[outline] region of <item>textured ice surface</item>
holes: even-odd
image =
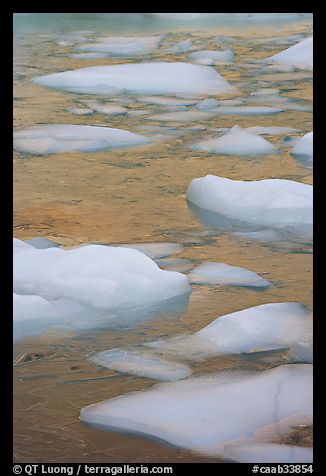
[[[180,93],[201,94],[213,94],[234,92],[235,88],[212,68],[181,62],[153,62],[149,63],[141,63],[91,67],[68,71],[34,78],[33,82],[46,87],[80,93],[104,95],[117,95],[125,92],[135,94],[175,94]]]
[[[80,46],[79,50],[87,52],[93,52],[104,53],[108,56],[117,57],[129,57],[150,54],[158,48],[162,38],[161,36],[154,36],[150,37],[108,37],[100,38],[95,42]]]
[[[273,144],[253,133],[243,129],[236,125],[227,133],[221,137],[218,138],[200,142],[192,146],[193,150],[203,151],[212,153],[230,155],[248,155],[246,156],[269,154],[273,149]]]
[[[215,111],[220,114],[235,115],[266,115],[275,114],[280,112],[284,109],[268,106],[233,106],[235,107],[227,106],[219,106]]]
[[[240,286],[259,287],[268,287],[271,283],[257,274],[249,270],[239,267],[231,266],[224,263],[215,263],[211,262],[202,264],[192,270],[188,275],[189,282],[193,284],[220,284]]]
[[[313,449],[308,447],[301,447],[282,444],[262,443],[253,444],[226,445],[225,450],[225,460],[229,462],[248,463],[253,463],[257,464],[262,463],[283,463],[287,464],[304,463],[313,463]]]
[[[153,259],[166,257],[179,252],[183,249],[182,245],[178,243],[166,242],[158,242],[156,243],[148,243],[120,244],[121,247],[133,248],[138,250]]]
[[[203,121],[211,119],[217,112],[200,111],[194,110],[190,110],[188,111],[172,112],[154,115],[149,116],[147,119],[151,120],[167,122],[182,122]]]
[[[149,305],[166,301],[189,292],[190,288],[187,277],[180,273],[161,270],[151,259],[135,249],[96,245],[89,245],[67,250],[58,248],[36,249],[25,243],[21,244],[16,240],[15,248],[19,250],[14,256],[14,293],[22,295],[34,295],[44,299],[53,305],[57,305],[59,300],[69,301],[72,305],[63,305],[58,312],[67,316],[74,314],[76,308],[84,306],[100,310],[117,310]],[[14,314],[14,320],[26,317]],[[36,304],[34,312],[39,312]],[[24,313],[24,307],[19,308]]]
[[[230,63],[233,61],[234,57],[233,51],[231,50],[218,51],[214,50],[202,50],[200,51],[196,51],[192,53],[189,55],[189,59],[196,61],[198,60],[200,61],[204,59],[205,60],[210,60],[211,64]]]
[[[162,440],[176,446],[215,456],[223,456],[225,445],[229,443],[245,443],[247,438],[254,437],[259,430],[268,425],[274,436],[278,436],[279,427],[278,422],[292,416],[292,423],[300,424],[303,418],[312,420],[312,365],[285,365],[263,372],[252,374],[223,373],[207,377],[191,378],[178,382],[159,384],[147,390],[135,392],[83,408],[80,415],[81,420],[104,429],[126,431]]]
[[[225,354],[236,353],[245,353],[287,348],[300,341],[312,342],[312,318],[310,312],[303,306],[297,303],[269,303],[246,309],[219,317],[203,329],[189,336],[178,336],[165,340],[146,343],[149,347],[170,352],[183,358],[194,360]]]
[[[71,108],[67,108],[66,111],[76,115],[89,115],[93,114],[94,111],[91,109],[87,108],[69,107]]]
[[[89,360],[104,367],[120,372],[153,379],[172,381],[187,378],[192,372],[191,368],[184,364],[178,363],[150,354],[149,352],[130,349],[121,349],[115,348],[113,349],[101,352],[89,357]]]
[[[283,51],[272,56],[266,59],[280,63],[288,65],[296,67],[295,68],[307,70],[313,70],[313,37],[310,37]]]
[[[311,132],[306,134],[300,139],[298,141],[293,148],[291,152],[293,154],[298,155],[302,155],[313,156],[313,132]]]
[[[98,101],[94,101],[92,100],[90,101],[85,101],[85,104],[90,108],[97,112],[107,115],[118,115],[125,114],[129,111],[125,107],[117,105],[110,103],[102,103]]]
[[[224,178],[211,175],[205,177],[194,179],[190,184],[187,191],[187,199],[199,207],[233,218],[256,224],[270,225],[274,227],[295,226],[312,226],[313,186],[289,180],[277,179],[269,179],[254,181],[243,181]]]
[[[169,48],[165,50],[164,49],[164,53],[178,54],[182,54],[187,52],[191,49],[192,45],[192,41],[189,39],[185,39],[187,40],[184,40],[175,44]]]
[[[210,99],[205,99],[201,101],[195,105],[195,108],[201,110],[207,110],[214,109],[219,106],[219,101],[213,98],[208,98]]]
[[[76,151],[83,152],[91,152],[103,150],[108,150],[116,148],[137,146],[147,144],[152,141],[146,137],[124,130],[104,127],[80,125],[60,124],[49,124],[36,126],[24,129],[14,132],[13,139],[14,148],[25,153],[40,155],[47,154]]]
[[[295,132],[301,132],[299,131],[301,130],[288,127],[274,126],[254,126],[246,128],[245,129],[246,131],[251,132],[255,134],[264,135],[264,134],[269,135],[285,134]]]
[[[56,310],[52,304],[45,299],[37,295],[19,294],[13,293],[13,311],[14,321],[18,322],[26,320],[35,319],[48,319],[53,317],[57,314]]]

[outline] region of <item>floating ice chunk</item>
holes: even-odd
[[[264,97],[268,95],[272,95],[272,96],[279,93],[279,89],[275,88],[263,88],[251,93],[250,96]]]
[[[287,49],[266,59],[277,62],[292,66],[299,69],[309,70],[313,71],[313,36],[306,39]]]
[[[280,234],[275,230],[264,229],[264,230],[249,232],[234,232],[233,235],[254,240],[267,242],[280,241]]]
[[[164,242],[158,242],[156,243],[142,243],[120,244],[119,246],[123,247],[136,249],[153,259],[166,257],[179,252],[182,251],[183,247],[180,243]]]
[[[165,50],[164,49],[164,53],[180,54],[188,52],[191,49],[192,45],[192,41],[189,39],[182,41],[177,43],[171,47]]]
[[[295,155],[302,155],[313,156],[313,132],[310,132],[303,136],[296,144],[293,148],[291,153]]]
[[[291,360],[297,362],[309,363],[313,363],[313,343],[311,338],[310,341],[302,341],[294,343],[290,348],[288,355],[290,359]]]
[[[203,329],[190,336],[177,336],[163,341],[149,342],[143,345],[169,352],[187,359],[196,360],[224,354],[237,353],[245,353],[277,349],[288,348],[300,340],[312,342],[312,320],[310,312],[302,305],[295,303],[275,303],[261,305],[219,317]]]
[[[56,311],[54,307],[48,301],[37,295],[22,295],[13,293],[13,309],[14,321],[17,322],[24,321],[32,319],[46,319],[54,317],[56,315]]]
[[[302,421],[302,415],[312,420],[312,365],[297,365],[286,365],[251,375],[245,374],[223,373],[208,377],[190,378],[183,381],[159,384],[147,390],[135,392],[83,408],[80,415],[81,420],[104,429],[126,431],[165,441],[173,445],[213,456],[223,456],[225,445],[229,443],[245,443],[247,438],[255,435],[260,428],[269,425],[275,436],[278,436],[278,422],[291,415],[293,424]]]
[[[127,114],[128,111],[126,107],[121,106],[110,103],[103,103],[96,101],[91,100],[93,101],[86,101],[85,103],[89,108],[93,109],[93,110],[106,115],[120,115]]]
[[[99,38],[97,42],[83,45],[78,48],[80,51],[105,53],[106,55],[114,57],[127,57],[143,55],[152,53],[160,44],[162,37],[160,36],[154,36],[150,37],[109,37]]]
[[[14,136],[13,143],[16,150],[26,153],[39,155],[74,151],[87,152],[91,152],[103,150],[108,150],[116,148],[137,146],[147,144],[151,142],[151,140],[143,136],[124,130],[105,127],[78,125],[62,124],[49,124],[36,126],[14,132]]]
[[[92,59],[107,58],[108,55],[104,53],[88,52],[90,53],[78,53],[70,55],[71,58],[78,59]]]
[[[199,111],[191,110],[188,111],[172,112],[154,115],[148,116],[147,119],[151,120],[167,122],[183,122],[202,121],[209,120],[217,114],[214,112]]]
[[[186,106],[195,104],[198,102],[194,99],[182,99],[174,97],[150,96],[144,96],[142,97],[137,98],[138,103],[139,102],[146,103],[162,106]]]
[[[171,381],[183,379],[189,376],[193,372],[188,365],[178,363],[155,356],[145,351],[139,351],[131,349],[121,349],[115,348],[110,350],[98,353],[90,357],[89,360],[104,367],[120,372],[153,379]]]
[[[219,154],[232,155],[246,155],[248,156],[269,154],[273,149],[273,144],[255,134],[247,131],[236,125],[227,133],[221,137],[214,139],[200,142],[192,146],[192,150],[202,151]]]
[[[210,98],[209,99],[205,99],[196,104],[195,107],[196,108],[200,110],[207,110],[214,109],[219,106],[219,101],[215,100],[217,99]]]
[[[25,244],[27,248],[22,250],[14,255],[14,292],[18,294],[31,294],[41,297],[54,304],[60,299],[67,299],[82,305],[104,310],[117,310],[149,305],[169,300],[189,292],[190,288],[187,277],[180,273],[161,270],[153,261],[138,250],[111,246],[90,245],[68,250],[58,248],[36,249],[29,245]],[[70,310],[69,305],[65,310],[69,316]]]
[[[277,72],[293,72],[295,71],[295,67],[291,65],[283,64],[274,64],[276,65],[271,65],[266,67],[267,72],[268,71]]]
[[[262,135],[266,134],[267,135],[272,135],[285,134],[295,132],[300,132],[300,130],[298,129],[293,128],[289,127],[273,126],[253,126],[251,127],[245,128],[246,131],[251,132],[255,134]]]
[[[227,106],[221,106],[216,108],[215,112],[219,114],[234,115],[266,115],[275,114],[283,111],[283,109],[269,106],[233,106],[235,107]]]
[[[189,57],[191,60],[195,60],[195,61],[199,60],[206,59],[210,60],[213,64],[230,63],[233,61],[234,57],[233,51],[231,50],[218,51],[206,50],[202,50],[200,51],[196,51],[190,54]]]
[[[276,227],[307,225],[312,226],[313,186],[289,180],[277,179],[269,179],[254,181],[242,181],[207,175],[208,176],[192,180],[187,191],[187,199],[200,207],[228,217],[235,218],[247,222]]]
[[[260,443],[254,444],[226,445],[225,450],[225,460],[230,462],[247,463],[284,463],[288,464],[303,463],[313,463],[313,449],[308,447],[301,447],[282,444]]]
[[[235,88],[212,68],[181,62],[154,62],[150,63],[141,63],[91,67],[68,71],[34,78],[32,81],[46,87],[81,93],[92,94],[117,95],[126,92],[134,94],[176,94],[180,93],[197,94],[214,94],[234,92]]]
[[[19,252],[29,250],[29,249],[33,249],[33,246],[24,241],[14,238],[13,239],[13,254],[15,254]]]
[[[26,240],[26,244],[27,243],[35,248],[40,249],[45,249],[53,247],[57,247],[61,246],[57,243],[51,240],[49,240],[45,238],[40,237],[36,237],[29,240]]]
[[[266,288],[271,285],[271,282],[261,277],[257,274],[249,270],[240,267],[236,267],[223,263],[211,263],[202,264],[195,268],[188,274],[188,278],[191,284],[219,284],[239,286],[258,287]]]
[[[66,111],[76,115],[91,115],[95,112],[91,109],[87,108],[69,107],[71,108],[67,108]]]
[[[187,272],[188,271],[194,267],[193,263],[189,260],[181,258],[182,259],[170,258],[167,258],[163,259],[157,259],[155,260],[158,265],[159,266],[164,269],[167,269],[173,271],[177,271],[183,273]]]

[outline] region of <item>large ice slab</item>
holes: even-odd
[[[91,152],[103,150],[108,150],[116,148],[138,146],[151,143],[151,140],[144,136],[124,130],[104,127],[80,125],[60,124],[49,124],[36,126],[16,131],[13,136],[13,144],[15,149],[21,152],[38,155],[77,151],[82,152]]]
[[[197,94],[213,94],[234,92],[235,88],[212,68],[203,66],[180,62],[152,62],[150,63],[140,63],[90,67],[37,77],[31,81],[46,87],[65,90],[78,93],[110,95],[117,95],[125,92],[135,94],[176,94],[180,93]]]
[[[97,112],[107,115],[120,115],[127,114],[128,110],[126,107],[110,103],[103,103],[98,101],[92,100],[90,101],[85,101],[85,103],[88,107]]]
[[[209,263],[204,263],[196,267],[188,274],[188,278],[192,284],[219,284],[226,285],[241,286],[265,288],[271,285],[271,282],[261,277],[257,274],[249,270],[239,267],[231,266],[224,263],[215,263],[211,262]]]
[[[269,303],[246,309],[219,317],[203,329],[189,336],[176,336],[169,339],[145,343],[149,347],[167,351],[183,358],[194,360],[232,353],[246,353],[289,348],[296,343],[301,341],[312,342],[312,318],[310,312],[303,306],[297,303]]]
[[[199,142],[192,146],[193,150],[203,151],[212,153],[230,155],[244,155],[248,156],[269,154],[273,149],[273,144],[262,138],[258,135],[243,129],[235,124],[225,135],[218,138]]]
[[[267,59],[271,61],[296,67],[296,68],[306,70],[313,70],[313,36],[306,39],[287,49],[268,58]]]
[[[204,121],[209,120],[215,116],[215,112],[207,111],[191,110],[184,111],[170,112],[161,114],[157,114],[153,115],[147,117],[148,120],[151,120],[167,122],[183,122]]]
[[[272,435],[279,436],[280,427],[278,423],[288,417],[292,417],[292,424],[300,424],[303,418],[312,420],[312,365],[283,365],[267,371],[250,374],[231,373],[224,372],[220,374],[206,377],[192,378],[177,382],[160,384],[142,392],[134,392],[82,408],[80,415],[81,421],[109,430],[126,431],[165,441],[173,445],[213,456],[223,456],[225,445],[229,443],[245,443],[247,438],[254,438],[258,431],[268,425]]]
[[[150,37],[106,37],[100,38],[95,42],[90,43],[83,45],[78,48],[80,51],[89,52],[105,53],[107,56],[118,57],[130,57],[149,54],[156,50],[159,46],[162,39],[162,36],[154,36]]]
[[[276,114],[284,110],[281,108],[269,106],[222,106],[222,105],[215,110],[218,114],[233,115],[267,115]]]
[[[247,181],[233,180],[211,175],[205,177],[194,179],[190,184],[187,191],[187,199],[199,207],[229,217],[257,224],[270,225],[274,227],[297,226],[312,226],[313,186],[293,181],[280,179],[269,179],[254,181]]]
[[[266,463],[282,463],[286,464],[305,463],[313,463],[313,449],[309,447],[302,447],[282,444],[262,443],[253,444],[226,445],[225,450],[225,460],[229,462],[248,463],[253,463],[257,464]]]
[[[189,292],[190,288],[187,277],[180,273],[161,270],[153,261],[138,250],[126,248],[96,245],[89,245],[67,250],[57,248],[37,249],[25,244],[24,248],[20,245],[20,251],[15,254],[13,263],[14,293],[21,295],[34,295],[47,301],[55,306],[61,302],[61,307],[56,309],[59,314],[67,316],[73,315],[76,309],[84,307],[102,311],[127,309],[165,302]],[[14,320],[18,317],[14,313]]]
[[[147,352],[131,349],[123,349],[115,348],[95,354],[89,357],[89,360],[104,367],[123,373],[131,374],[136,376],[150,378],[160,380],[171,381],[183,379],[189,376],[192,372],[191,368],[188,365],[175,362],[159,357]]]

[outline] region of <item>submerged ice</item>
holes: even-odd
[[[192,284],[219,284],[226,285],[241,286],[265,288],[271,285],[270,281],[260,277],[259,275],[249,270],[239,267],[231,266],[224,263],[212,263],[204,263],[196,267],[188,274],[188,278]]]

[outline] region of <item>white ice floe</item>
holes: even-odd
[[[268,426],[271,435],[278,437],[282,430],[278,424],[291,416],[291,424],[300,424],[303,420],[312,422],[312,365],[299,364],[282,366],[265,371],[252,374],[236,372],[225,372],[215,375],[188,379],[177,382],[159,384],[149,389],[131,393],[85,407],[81,411],[80,417],[82,421],[105,429],[140,434],[165,441],[175,446],[188,449],[216,457],[224,457],[225,444],[246,443],[248,438],[254,438],[259,431]],[[289,430],[287,425],[283,430]]]
[[[211,175],[192,180],[187,191],[187,199],[199,207],[232,218],[251,223],[267,225],[275,227],[298,226],[311,226],[313,219],[312,213],[313,199],[313,187],[310,185],[283,179],[267,179],[255,181],[249,181],[233,180]]]
[[[192,150],[209,152],[212,153],[230,155],[239,155],[254,156],[268,154],[272,152],[273,148],[273,144],[259,136],[236,125],[224,135],[215,139],[208,140],[197,143],[192,146]]]
[[[306,39],[287,49],[268,58],[267,59],[271,61],[287,65],[294,66],[295,68],[307,70],[313,70],[313,36]]]
[[[204,263],[196,267],[188,274],[188,278],[191,284],[217,284],[239,286],[256,287],[265,288],[271,285],[271,282],[261,277],[257,274],[249,270],[239,267],[231,266],[227,264],[210,262],[211,263]]]
[[[152,115],[147,117],[148,120],[151,120],[167,122],[182,122],[203,121],[208,120],[212,118],[216,115],[216,112],[208,111],[188,110],[190,111],[185,111],[171,112],[160,114]]]
[[[215,109],[215,112],[219,114],[234,115],[266,115],[275,114],[283,111],[283,109],[277,107],[267,106],[225,106],[221,106]]]
[[[80,125],[60,124],[44,124],[16,131],[13,136],[13,145],[16,150],[26,153],[38,155],[77,151],[82,152],[91,152],[103,150],[108,150],[116,148],[138,146],[150,143],[150,138],[124,130],[104,127]]]
[[[40,237],[36,237],[29,240],[27,240],[24,242],[38,249],[44,249],[54,247],[58,247],[60,246],[58,243],[48,239]],[[24,243],[22,242],[21,242],[19,243]]]
[[[78,59],[93,59],[106,58],[107,56],[107,54],[103,53],[90,52],[88,53],[78,53],[70,55],[71,58]]]
[[[192,105],[197,103],[197,99],[183,99],[174,97],[158,96],[145,96],[141,97],[138,97],[137,100],[139,102],[148,104],[152,104],[160,106],[185,106]]]
[[[305,463],[313,463],[313,449],[309,447],[302,447],[283,444],[261,443],[252,444],[226,445],[224,455],[225,460],[229,462],[246,463],[253,463],[257,464],[266,463],[282,463],[286,464]]]
[[[26,242],[18,239],[17,238],[13,238],[13,253],[14,255],[19,252],[33,249],[34,247]]]
[[[66,109],[67,112],[77,115],[91,115],[95,112],[93,110],[88,108],[71,107]]]
[[[123,247],[136,249],[153,259],[159,258],[163,258],[182,251],[183,247],[180,243],[166,242],[158,242],[156,243],[140,243],[120,244],[119,246]]]
[[[207,110],[214,109],[219,106],[219,101],[213,98],[209,98],[201,101],[195,105],[195,108],[201,110]]]
[[[312,320],[311,313],[303,306],[297,303],[269,303],[246,309],[219,317],[203,329],[189,336],[176,336],[165,340],[161,340],[144,344],[149,347],[170,353],[185,359],[200,360],[214,356],[233,353],[247,353],[289,348],[299,341],[312,342]]]
[[[162,51],[165,53],[178,54],[182,54],[187,52],[191,49],[192,45],[192,41],[189,39],[185,39],[187,40],[184,40],[175,44],[169,48],[165,50]]]
[[[271,135],[286,134],[291,133],[300,132],[300,130],[295,128],[278,126],[253,126],[251,127],[245,128],[246,131],[251,132],[255,134],[262,135]]]
[[[120,372],[153,379],[171,381],[183,379],[189,376],[192,372],[191,368],[187,365],[167,360],[158,356],[154,356],[148,352],[131,349],[121,349],[116,348],[98,353],[89,357],[89,360],[104,367]]]
[[[85,104],[94,111],[107,115],[120,115],[127,114],[128,110],[126,107],[110,103],[102,103],[98,101],[92,100],[90,101],[85,101]]]
[[[59,314],[68,317],[73,314],[75,309],[84,306],[100,311],[127,309],[168,301],[176,297],[191,292],[187,277],[180,273],[161,270],[151,259],[135,249],[109,246],[89,245],[67,250],[53,247],[46,249],[36,249],[30,245],[15,240],[14,247],[19,250],[14,254],[13,272],[14,282],[14,293],[21,295],[34,295],[47,301],[55,307],[62,300],[69,303],[56,309]],[[15,313],[14,320],[25,318],[23,305],[19,310],[23,315]],[[35,303],[35,312],[38,313],[37,303]]]
[[[234,92],[235,88],[212,68],[181,62],[153,62],[149,63],[140,63],[90,67],[37,77],[31,81],[46,87],[79,93],[114,96],[125,93],[148,95],[164,94],[169,95],[178,94],[214,94]]]
[[[311,132],[306,134],[301,138],[300,138],[293,148],[291,152],[292,154],[296,155],[300,155],[313,156],[313,132]]]
[[[193,60],[196,62],[202,63],[202,61],[210,61],[209,65],[210,64],[221,64],[225,63],[227,64],[233,62],[234,56],[233,51],[231,50],[218,51],[214,50],[202,50],[200,51],[195,51],[189,55],[189,59]],[[206,64],[208,63],[203,63]]]
[[[78,48],[80,51],[89,52],[105,53],[107,56],[118,57],[129,57],[149,54],[155,51],[159,47],[162,37],[160,36],[153,36],[151,37],[106,37],[100,38],[95,42],[83,45]]]

